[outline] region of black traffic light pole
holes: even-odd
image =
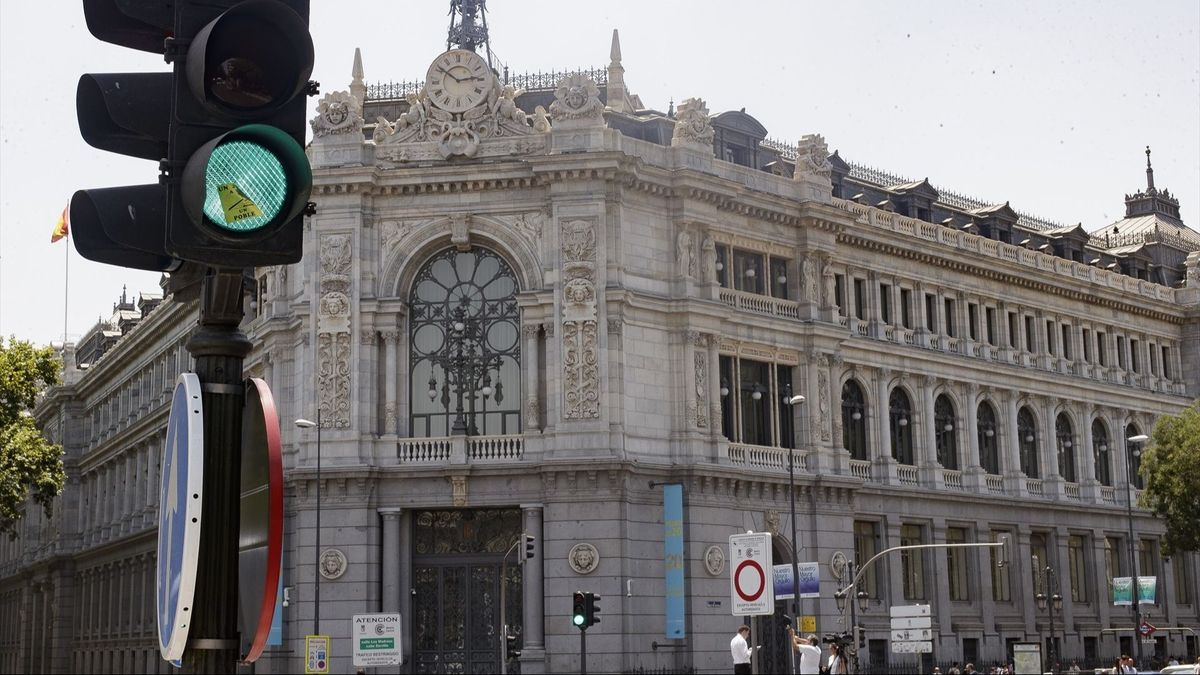
[[[183,660],[184,673],[234,673],[241,653],[237,627],[238,597],[238,559],[240,516],[239,500],[241,455],[241,434],[244,394],[242,371],[243,359],[251,349],[251,342],[239,328],[243,313],[243,275],[241,270],[209,268],[201,282],[200,297],[200,315],[197,328],[186,345],[195,360],[195,371],[201,383],[204,414],[204,492],[199,559],[189,638]]]
[[[587,675],[587,668],[586,663],[587,659],[586,642],[586,626],[580,629],[580,638],[581,642],[580,653],[580,671],[581,675]]]

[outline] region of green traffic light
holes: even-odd
[[[281,162],[274,152],[260,144],[244,140],[233,140],[214,147],[205,168],[205,186],[203,210],[209,221],[222,228],[239,233],[253,232],[273,222],[283,207],[288,195],[288,176]]]
[[[573,615],[573,621],[574,625],[578,626],[582,626],[585,621],[585,616],[578,614]]]

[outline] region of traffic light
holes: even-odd
[[[180,264],[165,251],[166,186],[160,182],[142,185],[79,190],[71,198],[69,222],[75,246],[82,256],[93,261],[150,271],[171,271]],[[161,162],[168,155],[172,88],[172,74],[166,73],[114,73],[81,75],[77,85],[77,118],[82,138],[91,146],[114,153]],[[173,32],[174,12],[171,3],[138,2],[134,0],[99,0],[84,3],[84,17],[90,32],[98,39],[128,48],[160,54],[166,53],[166,41]]]
[[[600,622],[599,614],[601,609],[597,602],[601,597],[591,592],[585,593],[586,605],[586,626],[591,626]]]
[[[535,547],[534,545],[535,539],[532,535],[524,534],[523,536],[525,544],[525,558],[526,560],[534,558],[535,554]]]
[[[866,638],[865,629],[861,626],[855,625],[855,631],[857,635],[857,642],[858,648],[862,649],[866,649]]]
[[[175,37],[168,46],[174,61],[171,122],[169,133],[166,250],[177,258],[223,267],[245,267],[296,263],[302,258],[302,216],[310,211],[311,170],[303,150],[307,94],[316,94],[316,84],[309,81],[315,55],[308,27],[308,0],[249,0],[225,3],[175,0]]]
[[[587,609],[588,607],[586,594],[580,591],[576,591],[573,595],[572,624],[584,631],[587,627]]]
[[[513,634],[506,634],[505,638],[506,642],[506,658],[510,660],[515,659],[520,657],[522,652],[518,647],[518,636]]]

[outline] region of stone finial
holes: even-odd
[[[713,153],[713,145],[714,131],[711,125],[709,112],[704,101],[698,98],[688,98],[679,105],[676,114],[676,120],[671,143],[672,147],[688,147]]]
[[[615,66],[620,67],[621,58],[621,54],[618,29],[614,28],[613,30],[610,51],[610,67]]]
[[[364,74],[360,49],[356,47],[355,50],[352,68],[352,81],[350,85],[350,94],[359,100],[360,106],[365,103],[366,87],[363,80]]]
[[[621,63],[621,54],[618,30],[614,28],[610,50],[610,63],[608,67],[607,98],[607,107],[614,112],[629,113],[635,112],[635,107],[623,80],[624,69]]]

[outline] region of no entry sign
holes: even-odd
[[[774,614],[774,593],[771,573],[773,562],[772,558],[771,537],[770,533],[751,533],[729,536],[730,559],[731,613],[736,616],[759,615]]]

